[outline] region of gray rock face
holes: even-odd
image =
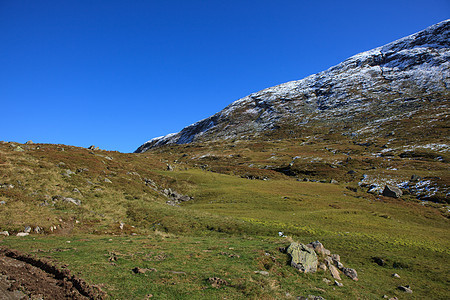
[[[430,105],[440,105],[441,110],[449,110],[444,105],[449,98],[450,74],[450,20],[446,20],[417,33],[369,51],[358,54],[327,70],[296,81],[289,82],[257,92],[236,101],[221,111],[210,117],[188,126],[179,132],[150,140],[138,148],[135,152],[144,152],[152,148],[167,144],[183,144],[199,141],[239,138],[243,136],[256,137],[262,133],[282,130],[282,128],[294,128],[298,132],[329,126],[337,129],[340,125],[344,134],[381,134],[380,128],[392,120],[406,119]],[[347,123],[352,123],[351,128],[344,129]]]
[[[317,272],[318,260],[317,255],[313,249],[303,244],[294,242],[288,247],[287,252],[291,257],[291,266],[292,266],[306,273],[311,272]]]
[[[342,270],[344,274],[350,278],[355,281],[358,281],[358,276],[356,270],[349,268],[343,268]]]
[[[384,196],[395,198],[400,198],[403,194],[401,190],[397,187],[389,185],[386,185],[382,193],[383,197]]]

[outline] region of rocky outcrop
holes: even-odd
[[[186,195],[183,195],[169,188],[170,189],[164,189],[163,192],[164,195],[170,199],[165,203],[175,206],[178,205],[183,202],[189,201],[193,199],[194,198]]]
[[[318,259],[316,254],[314,250],[303,244],[294,242],[288,247],[287,252],[291,257],[291,266],[292,266],[303,272],[308,273],[310,272],[313,273],[317,271]]]
[[[333,278],[336,280],[342,280],[340,274],[342,273],[354,281],[358,281],[357,271],[354,269],[345,267],[343,263],[340,260],[340,255],[330,253],[332,252],[325,248],[323,244],[319,241],[315,241],[306,245],[295,242],[291,243],[287,249],[283,248],[279,248],[282,252],[286,251],[291,257],[291,265],[301,271],[306,273],[310,272],[313,273],[319,270],[324,272],[328,270]]]
[[[446,20],[417,33],[369,51],[358,54],[327,70],[296,81],[289,82],[257,92],[236,101],[221,111],[210,117],[188,126],[179,132],[152,139],[138,148],[135,152],[144,152],[152,148],[168,144],[176,144],[247,137],[251,138],[276,132],[278,136],[286,136],[310,134],[312,130],[319,130],[322,134],[326,128],[331,129],[341,128],[342,134],[355,135],[367,135],[383,134],[380,128],[392,120],[408,119],[412,113],[426,109],[428,105],[442,102],[443,106],[449,98],[450,64],[450,20]]]

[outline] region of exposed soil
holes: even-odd
[[[79,299],[104,299],[106,296],[102,291],[89,285],[81,279],[71,274],[69,270],[56,267],[56,266],[46,259],[40,259],[12,250],[0,248],[0,299]]]

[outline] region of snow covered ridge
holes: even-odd
[[[449,100],[450,80],[450,20],[446,20],[419,32],[374,49],[354,55],[341,63],[326,70],[297,81],[292,81],[262,90],[235,101],[221,111],[210,117],[186,127],[179,132],[150,140],[138,148],[135,152],[144,152],[151,148],[167,144],[183,144],[200,141],[234,138],[238,138],[243,135],[254,136],[265,131],[275,130],[285,123],[294,124],[299,131],[308,126],[325,122],[333,123],[357,119],[365,120],[367,112],[384,120],[413,112],[419,108],[424,110],[423,100],[444,102]],[[366,119],[373,124],[377,119]]]

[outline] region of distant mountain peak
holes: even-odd
[[[298,135],[327,129],[341,129],[343,135],[361,130],[371,124],[394,117],[407,118],[416,111],[425,108],[423,101],[443,103],[449,101],[450,75],[450,20],[445,20],[426,29],[377,48],[354,55],[341,63],[326,70],[300,80],[292,81],[262,90],[235,101],[219,112],[210,117],[188,126],[179,132],[152,139],[139,147],[135,152],[139,153],[166,144],[178,144],[225,139],[254,138],[275,133],[283,138],[289,134]]]

